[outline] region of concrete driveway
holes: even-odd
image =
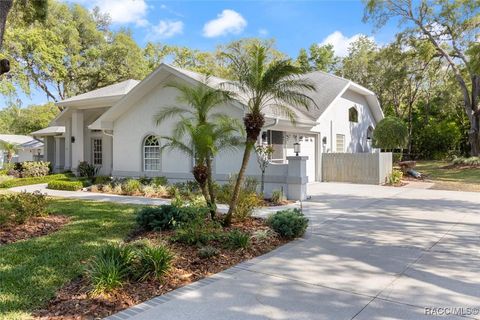
[[[152,300],[113,316],[109,319],[258,319],[356,319],[360,320],[409,319],[479,319],[480,303],[480,193],[474,193],[326,183],[310,185],[309,189],[312,199],[304,203],[304,210],[312,222],[304,239],[297,240],[266,255],[239,265],[219,274]]]

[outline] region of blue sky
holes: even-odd
[[[204,1],[116,0],[71,0],[68,2],[77,2],[89,8],[99,6],[102,12],[110,13],[113,28],[130,28],[137,43],[142,46],[148,41],[187,46],[195,49],[210,50],[221,44],[244,37],[276,38],[277,48],[295,58],[299,49],[308,47],[314,43],[332,43],[338,55],[345,55],[349,43],[363,34],[374,38],[380,44],[392,41],[397,26],[391,24],[374,33],[372,25],[362,23],[363,6],[360,0],[318,1]],[[30,98],[21,94],[22,105],[47,102],[46,97],[35,89]],[[0,106],[5,104],[4,100],[0,102]]]

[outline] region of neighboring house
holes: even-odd
[[[51,123],[50,127],[31,134],[44,139],[46,158],[54,164],[55,170],[75,170],[81,161],[87,161],[100,167],[100,174],[118,176],[165,176],[171,179],[192,179],[191,171],[194,161],[182,154],[171,151],[160,152],[161,136],[170,135],[177,119],[171,119],[160,126],[155,125],[154,117],[162,107],[179,104],[176,100],[177,90],[164,86],[170,82],[179,82],[195,85],[204,79],[204,75],[163,64],[142,81],[129,80],[73,97],[57,103],[65,110]],[[306,164],[306,174],[309,182],[321,180],[321,154],[325,152],[371,152],[370,136],[376,123],[384,117],[375,93],[348,80],[323,72],[314,72],[304,75],[316,85],[317,92],[310,94],[317,106],[308,110],[292,107],[298,119],[294,127],[284,115],[269,110],[265,110],[266,124],[260,140],[274,145],[273,163],[266,172],[278,170],[277,177],[282,175],[280,168],[293,153],[293,144],[298,141],[301,145],[301,155],[309,157]],[[221,181],[228,179],[229,175],[238,171],[241,159],[241,149],[237,152],[220,154],[215,160],[214,169],[216,178]],[[223,112],[237,119],[243,119],[244,109],[241,101],[223,106]],[[259,170],[253,154],[246,174],[258,176]],[[210,76],[208,85],[217,86],[225,80]],[[270,178],[272,184],[282,179]]]
[[[30,136],[20,135],[16,135],[0,134],[0,168],[3,168],[3,163],[7,162],[7,155],[6,151],[2,149],[2,143],[9,143],[17,145],[17,150],[11,162],[39,161],[43,159],[43,149],[44,145],[43,142]]]

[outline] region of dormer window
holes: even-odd
[[[349,108],[349,121],[352,122],[357,123],[358,121],[358,112],[356,108],[354,107],[356,106]]]

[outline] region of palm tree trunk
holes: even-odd
[[[210,207],[210,212],[212,220],[216,219],[215,218],[217,208],[216,203],[216,199],[213,181],[212,176],[212,164],[211,157],[207,157],[206,163],[208,171],[207,172],[207,181],[208,191],[210,198],[209,209]]]
[[[243,184],[245,173],[254,144],[247,138],[246,144],[242,161],[241,169],[239,170],[237,179],[229,206],[229,210],[225,218],[224,222],[226,226],[230,225],[232,221],[233,213],[234,213],[239,199],[240,189]]]

